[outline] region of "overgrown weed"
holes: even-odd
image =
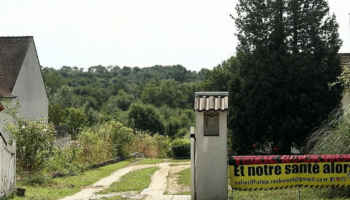
[[[305,146],[304,151],[308,154],[350,154],[350,105],[339,109],[334,110],[331,114],[326,122],[324,122],[322,126],[310,135]],[[347,188],[326,188],[328,189],[318,190],[319,197],[326,198],[337,198],[350,197],[350,190]]]

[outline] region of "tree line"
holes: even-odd
[[[90,67],[85,71],[76,67],[63,66],[61,69],[43,67],[42,71],[49,98],[49,120],[56,125],[66,125],[75,137],[83,127],[96,125],[104,121],[115,120],[141,131],[147,131],[151,134],[158,133],[172,137],[177,137],[185,135],[188,131],[188,129],[194,122],[194,113],[192,112],[194,97],[194,92],[200,90],[201,83],[207,70],[203,69],[198,72],[189,70],[180,65],[166,66],[157,65],[143,68],[135,67],[103,66],[99,65]]]
[[[229,91],[229,103],[228,126],[233,148],[238,154],[254,154],[268,150],[272,153],[289,154],[291,146],[301,150],[308,136],[327,119],[329,114],[340,105],[344,86],[336,78],[343,72],[337,54],[342,44],[338,32],[338,26],[335,15],[330,15],[327,0],[239,0],[236,9],[237,16],[231,16],[236,24],[238,44],[236,50],[236,55],[224,61],[211,70],[191,71],[180,65],[166,66],[140,67],[94,66],[85,71],[76,67],[65,66],[58,70],[47,68],[42,69],[50,99],[49,119],[56,124],[67,124],[73,133],[86,126],[90,126],[99,122],[114,119],[138,130],[149,131],[150,134],[158,132],[171,137],[180,137],[186,134],[190,125],[194,125],[193,99],[195,91]]]

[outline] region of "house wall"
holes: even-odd
[[[346,106],[350,104],[350,94],[349,93],[345,93],[343,96],[343,98],[341,102],[342,104],[342,106]]]
[[[37,53],[35,47],[34,41],[32,41],[29,47],[21,68],[14,87],[12,91],[12,95],[17,97],[12,99],[4,98],[1,101],[4,106],[8,105],[12,108],[18,99],[21,105],[21,106],[18,110],[18,115],[27,119],[34,118],[45,118],[47,123],[48,111],[48,99],[42,75],[38,58]],[[7,118],[9,122],[13,122],[13,120],[3,112],[0,112],[0,131],[7,142],[9,138],[9,134],[3,131],[5,124],[4,122]]]
[[[21,106],[19,109],[19,116],[29,119],[30,118],[46,118],[47,122],[48,112],[48,100],[46,91],[42,75],[38,58],[37,53],[35,47],[34,41],[32,41],[29,47],[28,51],[26,55],[12,92],[12,96],[13,95],[18,97],[12,100],[13,103],[17,98],[20,101]]]

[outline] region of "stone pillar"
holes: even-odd
[[[196,112],[196,129],[195,162],[194,160],[195,174],[193,178],[195,179],[195,191],[192,190],[196,200],[227,200],[228,185],[227,162],[227,121],[228,99],[228,92],[196,92],[195,108]]]

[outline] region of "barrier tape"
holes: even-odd
[[[272,190],[289,188],[294,187],[309,187],[313,188],[334,187],[350,187],[350,154],[343,154],[341,155],[301,155],[263,156],[235,156],[229,157],[229,169],[231,185],[233,189],[246,191],[259,190]]]

